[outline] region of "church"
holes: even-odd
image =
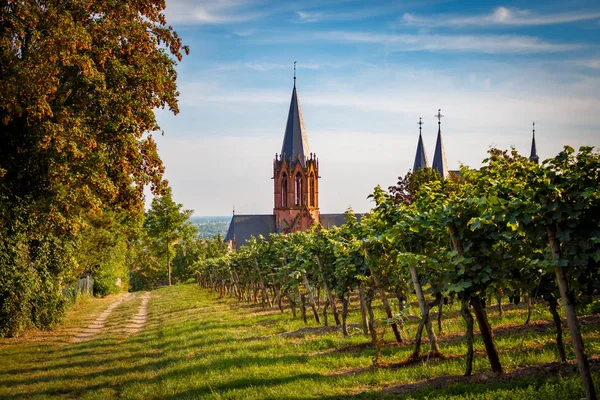
[[[326,229],[345,223],[345,214],[320,214],[319,209],[319,162],[315,153],[311,153],[305,128],[296,85],[296,77],[294,73],[294,83],[281,152],[275,155],[273,162],[274,202],[273,214],[264,215],[233,215],[224,240],[231,249],[235,250],[252,237],[262,236],[268,238],[270,233],[287,233],[307,230],[313,225],[319,223]],[[438,131],[434,156],[431,168],[436,169],[444,179],[451,173],[459,172],[448,170],[441,132],[441,109],[434,117],[438,118]],[[419,123],[419,137],[412,171],[429,166],[421,132],[423,123],[420,118]],[[533,135],[530,159],[535,162],[540,162],[536,151],[535,136],[535,122]]]
[[[275,155],[273,163],[274,199],[273,214],[263,215],[234,215],[225,237],[225,241],[231,249],[236,249],[252,237],[264,236],[268,237],[270,233],[288,233],[306,230],[318,222],[326,229],[341,225],[345,222],[345,214],[320,214],[319,209],[319,162],[315,153],[311,153],[305,128],[296,85],[296,79],[294,75],[294,83],[281,152]]]

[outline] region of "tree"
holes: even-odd
[[[167,107],[174,113],[178,113],[175,65],[188,50],[173,29],[167,25],[163,13],[165,0],[131,1],[0,1],[0,159],[0,250],[3,254],[0,281],[0,308],[8,313],[0,318],[0,335],[16,335],[28,326],[48,327],[56,318],[39,318],[33,314],[61,316],[60,288],[76,277],[72,273],[77,267],[70,259],[70,244],[81,225],[82,216],[90,209],[110,208],[116,211],[141,211],[144,186],[149,185],[157,193],[166,187],[162,181],[163,167],[150,132],[160,131],[153,110],[158,107]],[[43,250],[52,247],[51,257]]]
[[[154,198],[151,204],[151,208],[147,212],[144,227],[148,235],[153,241],[151,245],[154,254],[163,261],[167,271],[167,280],[169,287],[171,284],[171,261],[175,255],[175,250],[173,244],[195,236],[197,229],[189,220],[194,210],[182,210],[183,204],[178,204],[173,201],[170,188],[168,188],[165,194]]]

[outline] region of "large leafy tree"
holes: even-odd
[[[111,208],[115,211],[140,211],[143,203],[143,187],[150,184],[156,193],[165,188],[162,179],[163,167],[150,132],[160,131],[153,110],[158,107],[167,107],[174,113],[178,113],[175,64],[187,50],[174,30],[167,25],[163,13],[165,0],[121,1],[75,1],[26,0],[0,2],[0,158],[0,314],[0,335],[15,335],[29,326],[47,327],[59,318],[61,309],[60,290],[74,275],[75,266],[70,256],[73,236],[81,226],[82,217],[91,209]]]
[[[165,267],[163,271],[167,272],[167,279],[168,285],[171,285],[171,263],[176,254],[176,251],[173,245],[179,242],[184,243],[189,242],[197,235],[197,228],[188,220],[194,210],[184,210],[182,204],[175,203],[172,198],[171,190],[169,187],[163,196],[156,197],[152,200],[151,207],[147,212],[144,227],[148,236],[153,240],[150,245],[151,250]]]

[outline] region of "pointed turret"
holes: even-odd
[[[446,158],[441,133],[441,117],[444,117],[441,114],[441,109],[439,109],[438,114],[434,116],[438,118],[438,133],[434,155],[432,166],[432,168],[438,171],[443,178],[446,178],[448,175],[448,170]]]
[[[295,164],[299,157],[302,165],[305,166],[305,162],[309,158],[310,150],[304,125],[302,113],[296,87],[296,78],[294,73],[294,84],[291,101],[281,153],[281,159],[289,161],[291,158],[291,165]]]
[[[536,144],[535,139],[535,122],[533,122],[533,132],[531,150],[529,159],[533,162],[538,163],[539,163],[539,157],[537,154]]]
[[[421,131],[421,127],[423,123],[421,117],[418,123],[419,127],[419,137],[416,154],[414,163],[412,171],[415,172],[419,169],[427,167],[428,162],[423,142]]]

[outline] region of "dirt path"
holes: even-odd
[[[148,307],[147,307],[150,296],[150,292],[145,292],[141,298],[142,300],[138,312],[129,322],[125,327],[128,334],[133,334],[138,332],[142,330],[145,326],[147,322]]]
[[[105,324],[109,316],[115,308],[119,306],[123,302],[131,300],[135,297],[132,293],[128,293],[121,296],[108,306],[106,310],[101,313],[96,319],[75,337],[73,338],[71,342],[76,343],[90,340],[94,337],[101,331]]]

